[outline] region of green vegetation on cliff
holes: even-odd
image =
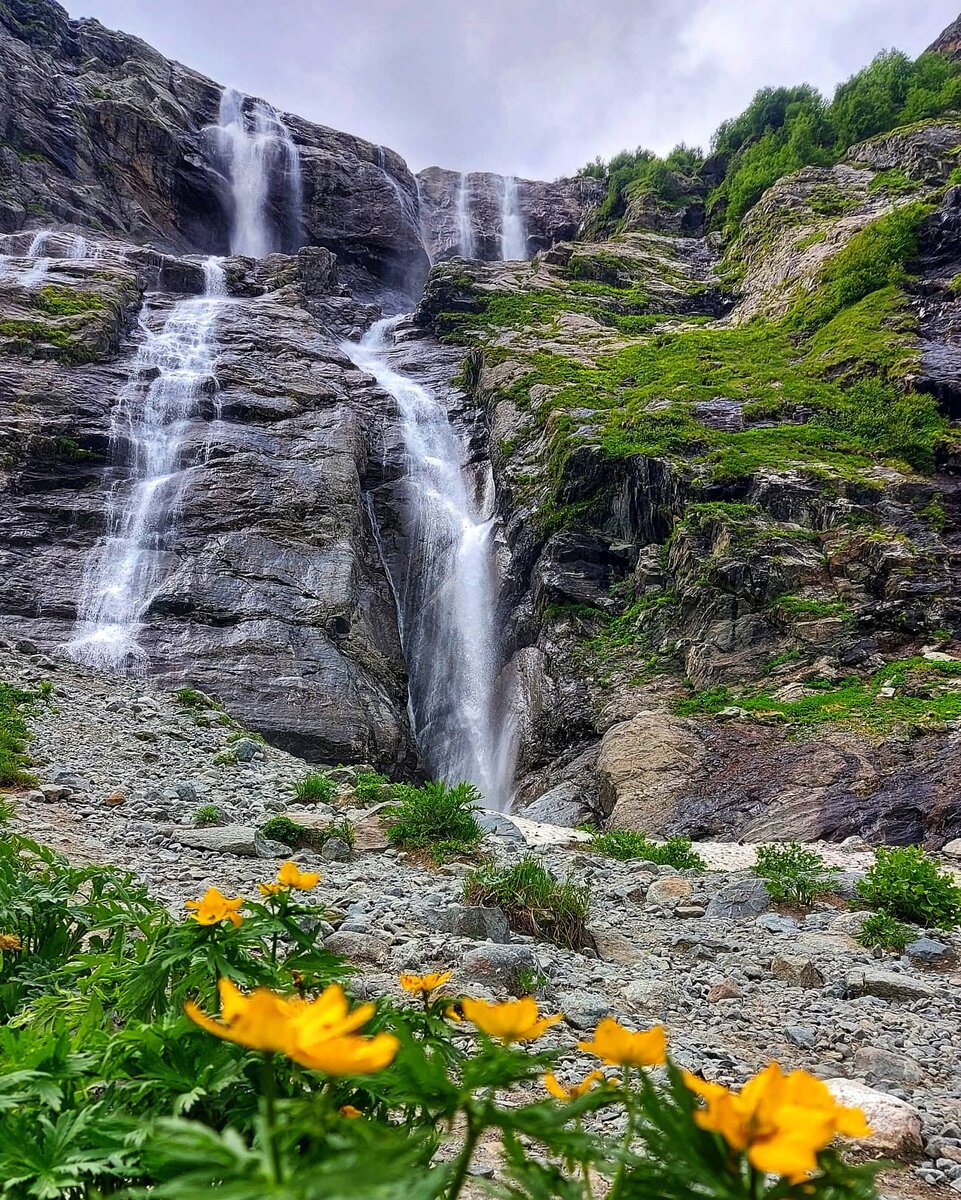
[[[712,185],[706,197],[713,224],[732,234],[766,189],[783,176],[805,166],[830,166],[842,159],[851,145],[902,126],[961,108],[961,65],[929,51],[912,60],[899,51],[886,51],[836,89],[830,104],[817,90],[807,85],[761,89],[743,113],[722,123],[712,138],[711,155],[702,177]],[[697,152],[681,145],[663,160],[642,149],[619,154],[607,163],[595,161],[580,172],[606,180],[607,192],[594,220],[597,231],[615,230],[633,194],[648,191],[661,203],[676,204],[698,192],[698,175],[706,165]],[[911,183],[902,172],[887,171],[876,185],[892,193],[905,190]]]

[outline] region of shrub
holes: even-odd
[[[332,822],[321,828],[307,827],[285,815],[277,815],[267,820],[261,828],[261,833],[268,839],[280,842],[294,849],[302,848],[320,850],[333,838],[338,838],[352,848],[355,843],[355,836],[352,824],[345,818]]]
[[[796,843],[758,846],[754,873],[763,879],[768,892],[775,901],[804,905],[809,905],[818,897],[832,891],[835,871],[827,867],[819,854]]]
[[[940,871],[936,863],[918,846],[876,848],[874,863],[857,887],[858,894],[869,906],[893,918],[908,921],[923,927],[950,930],[961,925],[961,888],[949,873]]]
[[[865,947],[903,952],[908,943],[913,940],[914,934],[910,928],[885,912],[874,912],[865,920],[857,939]]]
[[[690,839],[678,836],[670,838],[663,844],[658,845],[639,832],[623,830],[612,830],[593,834],[591,849],[622,861],[638,859],[682,869],[705,870],[706,865],[702,857],[694,850]]]
[[[225,820],[223,810],[217,805],[212,803],[208,803],[199,806],[193,813],[193,823],[197,826],[214,826],[223,824]]]
[[[294,791],[298,800],[325,803],[331,803],[337,791],[337,783],[323,772],[310,772],[294,784]]]
[[[464,899],[469,905],[489,905],[503,910],[512,929],[574,949],[594,945],[586,927],[591,905],[589,888],[556,880],[532,854],[508,868],[498,869],[485,865],[472,871],[465,880]]]
[[[394,844],[410,849],[430,850],[434,860],[469,852],[481,841],[482,831],[473,812],[482,800],[476,788],[466,782],[450,785],[439,782],[429,782],[421,786],[394,785],[391,792],[393,802],[384,812],[388,839]]]
[[[354,786],[355,797],[363,804],[377,804],[386,797],[390,782],[386,776],[374,771],[362,771],[357,774]]]
[[[29,733],[21,711],[35,699],[34,695],[13,685],[0,682],[0,786],[32,785],[36,783],[35,778],[24,769],[30,762],[26,752]]]

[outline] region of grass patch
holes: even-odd
[[[357,773],[354,784],[354,793],[357,800],[366,805],[372,805],[378,803],[387,798],[391,784],[389,778],[375,771],[363,771]]]
[[[465,781],[451,786],[436,780],[419,786],[398,784],[391,788],[391,805],[384,810],[384,822],[389,842],[410,850],[423,850],[434,862],[473,852],[481,841],[483,835],[474,813],[481,803],[481,797],[476,788]]]
[[[775,701],[769,690],[741,694],[726,688],[707,689],[675,702],[672,711],[681,716],[713,715],[734,704],[759,718],[778,720],[801,731],[830,723],[880,737],[901,729],[925,730],[942,727],[945,722],[961,718],[961,662],[934,662],[918,657],[889,663],[867,679],[851,678],[840,683],[811,683],[812,694],[793,701]],[[894,696],[880,695],[881,689],[894,687]]]
[[[103,299],[96,293],[84,290],[47,285],[31,296],[31,304],[44,313],[55,316],[70,316],[88,313],[104,309],[106,306]]]
[[[218,804],[208,803],[197,807],[192,815],[193,825],[201,827],[219,826],[225,824],[225,814]]]
[[[706,870],[704,859],[694,850],[691,839],[679,836],[670,838],[659,845],[637,831],[619,830],[610,830],[602,832],[593,832],[591,849],[621,861],[641,860],[682,869]]]
[[[337,783],[323,772],[310,772],[294,784],[294,792],[297,799],[302,802],[330,803],[336,795]]]
[[[569,882],[561,883],[547,871],[535,856],[529,855],[509,868],[498,869],[484,865],[472,871],[465,880],[464,899],[467,904],[498,907],[504,911],[511,927],[519,932],[574,949],[592,945],[592,940],[587,930],[591,901],[589,889]]]

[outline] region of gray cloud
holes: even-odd
[[[663,153],[678,141],[705,145],[718,122],[739,112],[759,86],[807,81],[827,91],[886,47],[897,47],[916,55],[958,14],[958,0],[632,0],[298,0],[68,0],[69,11],[139,35],[167,55],[287,110],[397,149],[415,169],[432,164],[467,170],[489,169],[545,179],[572,172],[589,159],[641,144]]]

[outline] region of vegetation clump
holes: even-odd
[[[324,772],[309,772],[294,784],[294,792],[297,799],[302,802],[330,803],[335,797],[337,790],[337,783]]]
[[[195,826],[201,827],[218,826],[224,824],[225,816],[221,807],[212,803],[207,803],[197,807],[194,811],[192,820]]]
[[[391,803],[383,812],[385,826],[390,843],[407,849],[423,851],[435,861],[470,853],[477,847],[483,835],[474,811],[482,804],[480,794],[474,786],[465,782],[449,785],[439,781],[431,781],[422,785],[396,784],[391,788]]]
[[[331,840],[335,838],[344,842],[352,849],[355,843],[355,835],[352,823],[346,818],[330,822],[322,827],[306,826],[286,815],[280,814],[268,819],[261,828],[262,836],[295,849],[301,848],[319,851]]]
[[[639,832],[628,830],[593,831],[591,849],[621,861],[643,860],[680,869],[705,870],[706,865],[702,857],[695,851],[691,839],[680,836],[671,837],[658,845]]]
[[[469,905],[492,906],[503,910],[511,927],[517,931],[576,950],[594,944],[587,928],[591,907],[590,890],[569,881],[561,883],[532,855],[528,855],[510,867],[500,869],[490,866],[481,866],[472,871],[465,880],[464,899]]]
[[[913,930],[884,911],[873,913],[866,918],[857,937],[859,943],[869,949],[877,948],[898,953],[902,953],[915,936]]]
[[[362,771],[357,773],[354,783],[354,792],[358,801],[366,805],[372,805],[380,802],[386,798],[391,785],[389,778],[375,771]]]
[[[36,784],[34,776],[26,769],[30,761],[27,751],[29,733],[22,713],[36,698],[34,694],[11,684],[0,682],[0,786],[27,786]]]
[[[925,928],[951,930],[961,926],[961,888],[950,873],[939,870],[936,863],[918,846],[876,847],[874,863],[857,886],[858,896],[870,907],[892,919],[910,922]]]
[[[780,845],[762,845],[757,848],[754,873],[764,881],[767,891],[775,902],[804,906],[811,905],[816,899],[832,891],[836,872],[826,867],[823,858],[815,851],[796,843]]]

